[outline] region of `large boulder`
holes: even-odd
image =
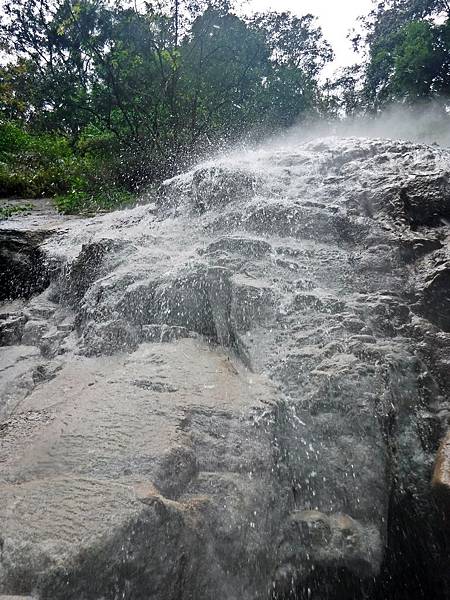
[[[29,298],[34,294],[45,290],[49,283],[49,276],[44,254],[40,247],[50,233],[40,230],[35,231],[0,229],[0,301],[8,299],[21,298]]]
[[[6,318],[3,335],[8,345],[6,370],[31,383],[17,389],[17,404],[8,395],[0,465],[0,593],[35,594],[44,600],[139,600],[305,598],[314,600],[428,598],[443,600],[450,595],[443,513],[433,495],[431,483],[435,454],[450,423],[448,368],[448,188],[449,151],[414,144],[364,139],[328,139],[281,148],[268,148],[212,162],[165,183],[158,210],[152,205],[71,224],[66,233],[48,240],[42,249],[47,260],[66,262],[53,276],[49,290]],[[446,503],[447,461],[445,446],[436,465],[434,487]]]

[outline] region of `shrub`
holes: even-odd
[[[0,122],[0,197],[18,197],[23,198],[54,197],[57,209],[65,213],[94,212],[100,210],[109,210],[130,202],[134,196],[115,179],[116,150],[111,136],[92,126],[88,127],[76,144],[71,145],[66,137],[58,134],[38,133],[29,133],[20,124],[11,122]]]
[[[126,191],[110,188],[96,193],[92,193],[85,191],[75,189],[65,194],[56,196],[54,200],[56,206],[59,211],[65,214],[96,213],[97,212],[109,211],[131,203],[134,199],[134,195]]]
[[[22,213],[29,212],[33,209],[33,205],[29,203],[16,205],[12,204],[7,204],[3,206],[0,206],[0,220],[6,219],[17,213]]]

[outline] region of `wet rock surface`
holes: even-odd
[[[41,231],[20,231],[0,229],[0,300],[5,300],[11,298],[29,298],[35,293],[42,292],[50,283],[43,252],[39,249],[47,236],[47,232]]]
[[[449,260],[450,153],[444,149],[384,140],[326,139],[292,147],[263,149],[213,161],[165,183],[159,202],[94,219],[69,222],[65,231],[41,241],[38,252],[51,283],[45,291],[24,301],[12,289],[0,315],[1,362],[0,417],[0,592],[57,600],[141,600],[294,598],[319,600],[449,598],[448,535],[449,444],[443,440],[450,425],[449,380],[450,293]]]

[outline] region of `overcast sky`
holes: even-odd
[[[350,29],[355,26],[358,17],[369,12],[373,4],[372,0],[246,0],[242,2],[242,6],[248,5],[249,9],[254,11],[272,9],[278,12],[288,10],[299,15],[310,13],[317,16],[325,37],[333,47],[336,57],[335,63],[326,72],[331,74],[337,67],[346,66],[356,62],[356,57],[352,50],[350,41],[346,37]]]

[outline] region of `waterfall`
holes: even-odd
[[[293,140],[220,156],[170,180],[137,207],[87,219],[73,219],[51,226],[45,219],[0,225],[1,279],[9,282],[0,307],[1,371],[0,406],[0,593],[54,600],[288,600],[443,600],[449,597],[448,542],[450,452],[445,442],[449,421],[450,255],[450,151],[441,148],[391,140],[335,137],[300,143]],[[435,458],[443,439],[432,481]]]

